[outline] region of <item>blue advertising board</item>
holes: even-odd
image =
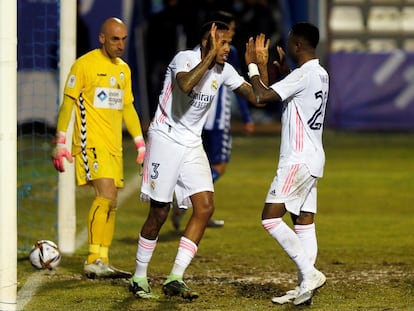
[[[338,129],[361,130],[374,130],[395,131],[414,130],[414,54],[399,50],[389,53],[333,53],[329,55],[330,90],[327,122],[328,126]]]

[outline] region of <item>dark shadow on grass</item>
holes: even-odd
[[[193,310],[197,310],[197,307],[194,302],[184,300],[180,297],[165,297],[163,296],[156,300],[145,300],[136,298],[132,296],[123,300],[122,302],[118,303],[115,310],[137,310],[144,311],[149,310],[153,311],[176,310]],[[194,303],[194,307],[190,305]],[[184,309],[183,307],[188,307]],[[140,306],[137,308],[136,306]]]
[[[171,231],[164,232],[159,235],[158,242],[159,243],[174,241],[178,241],[181,236],[182,236],[184,231],[182,230],[169,230]],[[116,241],[126,245],[137,244],[138,240],[138,236],[136,237],[127,237],[119,239]]]
[[[137,245],[138,241],[138,237],[124,237],[126,238],[121,238],[116,240],[116,242],[121,244],[128,245]]]
[[[159,238],[159,242],[163,242],[178,241],[179,238],[183,236],[184,231],[182,230],[171,230],[160,234]]]
[[[269,301],[269,310],[275,309],[287,311],[288,310],[296,310],[305,308],[309,310],[309,306],[296,306],[291,303],[281,305],[272,303],[271,299],[274,297],[284,295],[286,290],[276,284],[270,283],[259,284],[252,282],[253,283],[242,281],[236,281],[231,284],[236,288],[236,292],[242,297],[254,300],[265,300]]]
[[[275,284],[271,283],[260,284],[256,283],[252,283],[244,281],[240,282],[241,281],[235,281],[231,283],[236,289],[239,295],[247,298],[258,299],[269,299],[269,300],[273,297],[283,295],[284,291],[280,287]]]
[[[149,310],[153,311],[174,310],[197,310],[196,305],[190,305],[197,302],[193,301],[185,300],[180,297],[169,297],[164,295],[161,290],[163,284],[166,278],[158,277],[153,277],[148,280],[154,294],[159,295],[158,299],[143,299],[137,298],[130,293],[128,298],[123,299],[123,301],[118,304],[116,310],[124,310],[122,311],[137,310],[144,311]]]

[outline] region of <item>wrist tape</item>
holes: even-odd
[[[248,74],[249,78],[251,78],[256,75],[260,75],[259,73],[258,66],[254,63],[250,63],[248,66]]]

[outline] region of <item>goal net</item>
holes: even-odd
[[[75,190],[73,165],[66,164],[66,173],[58,174],[51,161],[51,155],[58,111],[63,87],[68,72],[76,54],[76,1],[67,1],[19,0],[17,8],[17,35],[18,39],[17,58],[17,171],[17,212],[18,256],[27,256],[29,250],[36,240],[45,239],[55,241],[64,253],[74,252],[75,236]],[[71,127],[68,131],[68,149],[70,150]]]
[[[17,196],[18,256],[27,256],[31,246],[39,239],[57,240],[57,174],[51,162],[51,142],[53,138],[58,106],[59,73],[58,69],[59,19],[59,7],[57,1],[18,1],[17,12],[17,29],[18,41],[17,58],[18,64],[17,81]]]

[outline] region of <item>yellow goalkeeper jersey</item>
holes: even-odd
[[[124,109],[136,114],[135,109],[131,109],[133,106],[133,97],[131,85],[131,72],[128,64],[119,58],[114,62],[103,55],[100,49],[95,49],[84,55],[75,61],[68,76],[64,90],[64,94],[76,100],[76,118],[74,126],[72,152],[72,154],[80,153],[82,148],[104,147],[111,153],[115,155],[122,155],[122,125]],[[138,120],[138,122],[130,135],[141,135],[141,128]],[[66,131],[66,129],[59,129],[57,130]]]

